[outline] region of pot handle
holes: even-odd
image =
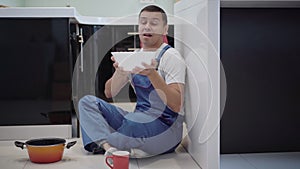
[[[22,149],[24,149],[24,147],[25,143],[17,141],[14,142],[16,143],[14,143],[16,147],[18,147]]]
[[[66,148],[68,149],[73,146],[78,142],[76,141],[71,142],[67,143]]]

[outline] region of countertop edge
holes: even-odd
[[[71,23],[76,23],[90,25],[136,25],[137,23],[137,14],[136,16],[114,17],[104,17],[84,16],[80,15],[76,10],[76,8],[72,7],[9,7],[5,8],[0,8],[0,18],[70,18]]]

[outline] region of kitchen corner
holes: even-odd
[[[72,7],[8,7],[0,9],[0,19],[7,23],[16,25],[16,21],[22,23],[28,20],[32,23],[24,27],[17,25],[12,32],[17,32],[12,39],[9,35],[5,36],[8,41],[6,45],[10,47],[6,54],[15,50],[14,48],[19,47],[27,52],[25,57],[35,55],[29,63],[30,65],[23,65],[25,60],[20,61],[23,72],[28,74],[28,71],[24,68],[29,67],[30,72],[37,75],[32,78],[41,88],[43,78],[45,74],[50,75],[48,81],[45,87],[51,86],[49,91],[68,91],[71,85],[66,83],[70,83],[70,74],[75,62],[78,53],[72,54],[69,49],[70,39],[74,32],[69,32],[71,26],[78,25],[123,25],[127,26],[136,25],[136,16],[123,18],[113,17],[90,17],[82,16],[76,12],[76,9]],[[20,106],[15,106],[14,111],[26,114],[34,109],[31,108],[39,107],[33,111],[42,114],[41,120],[47,124],[36,125],[46,129],[42,133],[38,132],[24,132],[25,125],[19,125],[13,129],[14,132],[4,132],[0,133],[1,139],[3,135],[8,137],[0,142],[0,165],[2,169],[30,169],[41,168],[52,169],[63,168],[67,169],[86,168],[109,168],[105,163],[105,157],[102,155],[95,155],[87,153],[83,148],[81,138],[74,138],[74,125],[78,131],[78,126],[73,117],[71,124],[63,124],[48,125],[46,118],[50,117],[49,112],[66,112],[75,111],[71,108],[71,98],[69,94],[65,96],[60,93],[50,93],[46,87],[46,92],[44,91],[29,92],[32,98],[24,98],[20,102]],[[31,162],[29,159],[26,148],[22,150],[14,145],[15,140],[20,138],[20,134],[24,138],[17,141],[24,141],[28,138],[49,137],[62,137],[67,139],[67,141],[77,141],[76,145],[69,149],[65,149],[62,160],[57,162],[46,164],[39,164]],[[190,155],[181,145],[174,153],[168,154],[142,159],[130,159],[130,169],[148,169],[152,168],[181,169],[183,168],[196,169],[200,168]],[[9,65],[22,57],[18,54],[13,52],[11,59],[7,64]],[[36,102],[35,97],[41,93],[47,95],[47,99]],[[41,22],[37,29],[33,28],[34,23]],[[61,127],[65,130],[54,131],[52,127],[57,128]],[[61,72],[62,69],[67,71],[61,74],[55,74],[56,71]],[[53,66],[48,71],[42,68]],[[5,26],[4,30],[10,30],[9,26]],[[27,34],[28,30],[36,34]],[[51,99],[56,98],[56,100],[48,100],[48,94]],[[54,63],[57,59],[60,63]],[[0,105],[8,105],[6,102]],[[8,92],[7,97],[12,94]],[[25,84],[32,82],[22,82]],[[13,42],[18,44],[11,45]],[[40,110],[49,110],[44,112]],[[72,126],[72,132],[69,131]],[[17,105],[14,101],[12,104]],[[16,96],[18,92],[15,90]],[[18,30],[22,31],[19,34]],[[51,71],[55,73],[48,73]]]

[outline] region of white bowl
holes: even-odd
[[[134,68],[136,67],[145,68],[142,65],[143,62],[150,65],[151,64],[151,60],[155,58],[155,53],[157,52],[111,52],[111,53],[114,57],[116,61],[117,62],[119,63],[119,67],[121,67],[126,71],[130,71]]]

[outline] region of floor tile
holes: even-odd
[[[23,169],[26,164],[27,162],[28,164],[28,154],[26,150],[21,150],[23,149],[14,146],[14,141],[1,141],[0,144],[0,168],[3,169]]]
[[[75,156],[64,156],[62,160],[58,162],[46,164],[38,164],[30,162],[27,163],[24,169],[62,169],[60,168],[67,169],[109,169],[109,168],[105,163],[105,157],[102,155],[89,155],[85,156],[81,156],[83,157]],[[131,160],[129,165],[130,169],[138,169],[137,165],[135,160]]]
[[[255,166],[256,169],[300,169],[300,152],[291,152],[287,153],[269,153],[249,154],[242,154],[241,156],[254,166]]]
[[[0,153],[1,151],[0,155],[1,159],[3,156],[26,156],[28,155],[27,150],[28,149],[22,149],[15,146],[14,147],[14,143],[12,141],[11,144],[7,146],[0,146]]]
[[[3,154],[0,158],[0,168],[3,169],[23,169],[28,162],[29,162],[27,156],[21,155],[7,156],[3,156]]]
[[[137,161],[139,169],[198,169],[200,168],[194,161],[188,153],[172,153],[170,154],[160,155],[158,156],[141,159],[138,159]]]
[[[222,154],[220,157],[220,169],[256,169],[256,168],[243,158],[240,155],[236,154]]]

